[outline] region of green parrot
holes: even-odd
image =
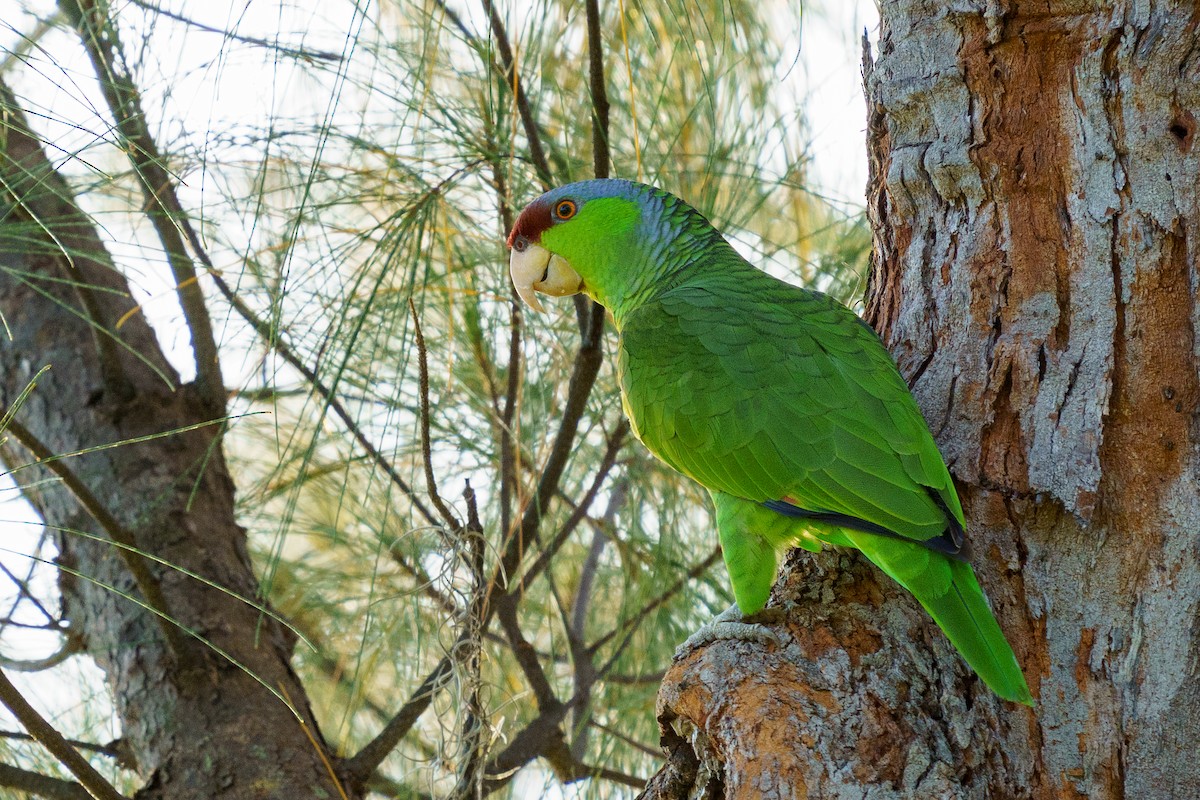
[[[518,295],[535,310],[543,310],[536,293],[561,296],[582,292],[609,309],[619,335],[618,370],[623,406],[637,437],[662,461],[706,487],[711,495],[724,559],[740,613],[751,616],[765,607],[782,551],[792,545],[818,552],[824,544],[855,548],[918,599],[972,668],[997,695],[1014,702],[1033,704],[1024,676],[966,559],[963,512],[950,474],[904,380],[875,332],[850,310],[828,296],[779,281],[746,262],[700,213],[664,190],[623,180],[599,179],[570,184],[544,194],[523,209],[508,239],[511,276]]]

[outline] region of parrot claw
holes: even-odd
[[[742,615],[738,606],[734,604],[698,630],[677,648],[673,657],[674,661],[682,660],[698,649],[714,642],[722,640],[746,641],[765,646],[774,645],[781,649],[784,645],[783,638],[780,633],[769,627],[765,623],[782,620],[784,616],[783,610],[778,608],[766,609],[751,615]]]

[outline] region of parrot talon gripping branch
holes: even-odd
[[[783,549],[796,546],[817,552],[826,544],[856,549],[919,600],[974,671],[1000,698],[1033,704],[1022,671],[967,561],[963,511],[946,465],[899,371],[876,334],[845,306],[823,294],[772,278],[743,259],[700,213],[666,191],[624,180],[600,179],[566,185],[540,196],[521,213],[509,237],[511,277],[520,299],[540,312],[539,293],[558,297],[583,292],[609,310],[619,333],[618,372],[624,409],[638,438],[662,461],[708,488],[714,502],[719,537],[738,609],[749,617],[765,607]]]

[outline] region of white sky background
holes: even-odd
[[[802,83],[808,100],[805,112],[812,138],[810,147],[814,181],[832,198],[846,201],[860,207],[864,204],[867,169],[865,145],[866,109],[861,77],[861,39],[865,27],[874,49],[878,38],[878,12],[874,0],[825,1],[828,9],[805,19],[801,42]]]
[[[806,13],[802,27],[793,14],[781,14],[780,37],[786,52],[798,56],[796,63],[780,64],[779,74],[789,93],[807,98],[806,117],[811,139],[812,177],[823,195],[852,206],[862,206],[866,180],[865,111],[860,74],[862,33],[866,27],[873,42],[877,39],[878,18],[874,0],[826,0],[827,10]],[[238,107],[258,116],[287,105],[291,115],[298,100],[312,105],[315,117],[328,113],[327,96],[306,95],[303,86],[290,85],[288,75],[259,60],[240,58],[237,63],[225,63],[220,55],[222,36],[197,34],[188,37],[189,49],[212,46],[211,53],[154,51],[155,40],[152,36],[142,57],[169,73],[179,64],[198,82],[168,93],[166,137],[180,124],[193,134],[211,129],[214,118],[225,118]],[[347,21],[327,18],[321,0],[294,0],[283,13],[276,2],[204,0],[154,1],[215,27],[235,27],[243,35],[271,38],[281,29],[280,43],[339,51],[344,46]],[[52,714],[77,718],[87,706],[96,711],[96,698],[80,698],[78,673],[89,674],[98,690],[100,673],[90,663],[75,659],[56,673],[41,673],[19,683],[32,702]],[[29,569],[29,558],[16,554],[31,552],[40,534],[31,510],[17,496],[11,477],[0,473],[0,563],[22,577]],[[165,267],[144,264],[140,271],[148,276],[154,273],[163,303],[147,302],[146,310],[173,362],[189,379],[192,372],[185,334],[180,329]],[[19,40],[18,34],[34,30],[37,19],[54,13],[54,0],[0,0],[0,60]],[[90,78],[90,68],[77,46],[57,66],[80,82],[61,97],[36,96],[50,115],[71,118]],[[0,640],[0,654],[17,659],[46,656],[55,637],[6,634]],[[12,582],[0,575],[0,616],[7,614],[16,596]],[[451,1],[452,7],[473,9],[465,15],[478,30],[486,30],[473,2]],[[528,770],[528,791],[540,791],[543,777]],[[39,578],[43,587],[53,582],[53,571],[46,567]],[[16,723],[0,715],[0,728],[18,730]],[[44,43],[49,47],[66,42],[52,34]],[[202,189],[203,176],[193,175],[194,186]],[[22,82],[16,81],[18,94],[24,98]],[[159,97],[162,86],[148,93]],[[779,3],[794,10],[795,2]]]

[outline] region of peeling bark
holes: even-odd
[[[850,554],[793,555],[772,601],[788,610],[784,651],[721,642],[674,666],[660,694],[660,719],[690,732],[702,758],[718,763],[728,797],[1188,797],[1200,794],[1200,664],[1197,451],[1197,243],[1200,239],[1200,164],[1194,146],[1200,102],[1200,10],[1186,2],[1049,3],[892,1],[883,3],[880,53],[866,61],[871,176],[868,203],[876,238],[866,317],[880,331],[905,373],[959,485],[968,517],[976,570],[1023,665],[1038,703],[1034,712],[999,703],[970,675],[917,605]]]

